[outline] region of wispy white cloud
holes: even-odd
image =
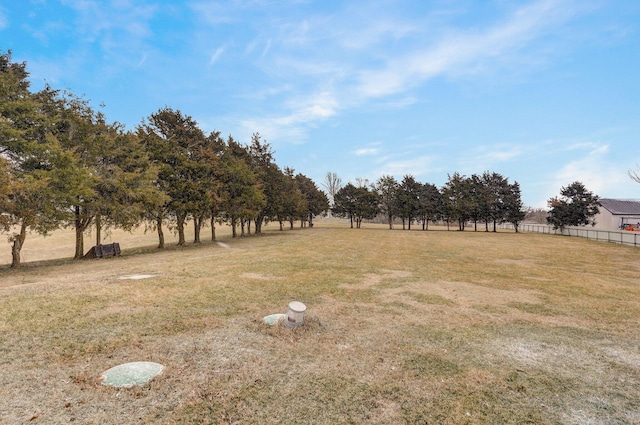
[[[569,184],[575,181],[580,181],[590,190],[596,193],[600,193],[607,188],[620,183],[624,175],[623,173],[610,173],[610,165],[607,156],[609,150],[609,146],[605,144],[596,147],[568,162],[554,175],[554,184],[557,188],[558,194],[560,188]]]
[[[218,47],[214,53],[212,55],[209,61],[209,64],[210,66],[216,63],[217,61],[224,52],[225,51],[225,47],[223,46],[219,47]]]
[[[268,39],[267,42],[266,42],[261,54],[261,59],[264,59],[267,55],[268,54],[271,47],[272,41],[271,39]]]
[[[543,36],[545,32],[562,24],[574,16],[578,11],[574,2],[562,0],[543,0],[525,6],[515,11],[506,21],[484,30],[466,31],[450,31],[445,33],[439,42],[426,49],[417,49],[399,56],[394,56],[386,62],[386,66],[379,69],[367,69],[360,71],[358,79],[358,92],[365,98],[384,96],[404,91],[434,77],[445,74],[465,74],[465,69],[475,70],[482,62],[503,60],[537,38]]]
[[[289,101],[287,105],[287,110],[281,114],[273,114],[251,118],[241,119],[241,125],[243,134],[250,134],[258,129],[268,139],[272,139],[276,138],[286,142],[298,144],[306,142],[308,128],[314,126],[320,121],[325,120],[335,115],[337,111],[335,100],[330,92],[321,92],[309,96]]]
[[[531,152],[534,147],[525,145],[501,143],[497,144],[482,145],[471,151],[472,155],[466,160],[473,163],[474,163],[476,168],[488,169],[501,162],[513,161]]]
[[[143,53],[141,57],[141,58],[137,64],[136,63],[135,69],[139,68],[146,62],[147,56],[147,55]]]
[[[591,147],[580,154],[574,151],[575,159],[568,162],[558,170],[553,177],[553,190],[546,199],[559,195],[560,187],[564,187],[575,181],[581,181],[587,189],[602,197],[623,198],[637,198],[640,191],[638,184],[631,180],[628,174],[628,169],[611,158],[611,147],[607,144],[588,142],[584,145]]]
[[[470,30],[462,30],[446,24],[447,15],[437,15],[438,25],[429,25],[438,11],[426,16],[395,16],[391,13],[378,13],[375,20],[364,12],[360,15],[348,7],[330,15],[309,15],[304,20],[283,22],[273,18],[261,34],[270,34],[260,59],[264,59],[268,52],[269,60],[261,62],[260,66],[271,78],[291,81],[299,90],[322,91],[331,95],[332,103],[329,109],[306,108],[307,116],[323,120],[338,113],[367,104],[370,109],[373,101],[382,103],[386,107],[405,108],[419,101],[414,91],[435,77],[468,75],[484,70],[495,70],[519,55],[523,55],[532,44],[554,32],[582,10],[580,4],[574,0],[538,0],[510,12],[503,18]],[[293,91],[289,94],[295,98],[305,98],[301,92]],[[289,103],[286,99],[274,99],[273,105]],[[288,108],[281,116],[299,115]],[[282,119],[283,123],[300,123],[297,119],[292,120]],[[502,152],[501,156],[510,155],[516,154]],[[311,120],[305,120],[311,126]]]
[[[379,148],[361,148],[354,151],[353,150],[353,154],[357,156],[376,155],[380,152]]]
[[[158,7],[154,5],[134,3],[127,0],[114,1],[106,3],[93,0],[62,0],[62,4],[66,5],[77,12],[75,32],[87,42],[105,42],[109,43],[109,38],[117,38],[121,41],[125,40],[134,41],[150,37],[152,33],[149,22],[158,11]]]
[[[0,30],[5,28],[8,27],[9,23],[6,13],[6,11],[1,5],[0,7]]]
[[[415,177],[423,177],[430,173],[434,172],[439,167],[434,167],[435,157],[427,155],[420,156],[416,156],[412,158],[404,160],[391,160],[383,164],[377,169],[376,173],[378,176],[387,175],[396,176],[398,179],[405,175],[411,175]]]

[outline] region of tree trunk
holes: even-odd
[[[210,221],[211,227],[211,239],[212,241],[216,241],[216,233],[215,222],[215,218],[216,217],[212,216]]]
[[[203,221],[203,217],[195,217],[194,215],[194,243],[199,243],[201,242],[200,237],[200,233]]]
[[[20,255],[22,247],[26,237],[26,233],[27,223],[24,219],[21,224],[20,233],[14,238],[12,248],[12,262],[11,267],[16,268],[21,266],[21,259]]]
[[[84,245],[83,236],[84,232],[88,227],[91,223],[92,219],[91,217],[81,217],[81,210],[80,206],[75,206],[75,234],[76,238],[75,245],[75,252],[74,259],[78,260],[84,258]]]
[[[261,234],[261,225],[263,218],[264,217],[260,216],[254,220],[254,224],[255,224],[254,228],[255,228],[254,234]]]
[[[75,232],[76,238],[76,245],[75,243],[76,248],[75,252],[74,259],[82,259],[84,255],[83,235],[84,229],[81,228],[83,227],[76,227]]]
[[[13,241],[12,250],[12,262],[11,267],[13,268],[17,268],[21,266],[20,252],[22,247],[18,237]]]
[[[235,238],[237,237],[237,233],[236,228],[237,224],[237,220],[236,218],[232,218],[231,221],[232,233],[232,237]]]
[[[493,232],[497,232],[496,225],[497,227],[497,220],[494,220],[493,223]]]
[[[100,245],[101,243],[101,218],[99,214],[97,214],[96,217],[96,245]]]
[[[282,231],[283,231],[284,227],[283,226],[283,221],[281,220],[279,220],[279,230]]]
[[[162,225],[162,221],[163,221],[162,217],[158,217],[156,220],[156,224],[158,236],[159,240],[158,249],[164,249],[165,243],[163,230]]]
[[[184,223],[185,225],[186,216],[183,214],[178,214],[177,217],[177,221],[178,237],[179,239],[177,245],[180,246],[184,246],[186,242],[185,243]]]

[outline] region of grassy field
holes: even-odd
[[[319,223],[312,229],[279,232],[270,227],[263,236],[231,239],[226,231],[219,234],[226,247],[211,243],[156,251],[154,234],[114,235],[126,251],[118,258],[75,262],[62,258],[73,254],[73,235],[57,234],[48,239],[28,238],[23,257],[28,262],[22,270],[0,269],[0,423],[174,424],[640,424],[640,249],[565,237],[535,234],[386,230],[383,226],[367,225],[355,231],[344,224]],[[123,390],[101,385],[98,378],[105,369],[130,361],[153,361],[165,365],[164,373],[144,386]],[[263,316],[284,312],[292,299],[308,305],[304,326],[296,329],[262,324]],[[119,276],[150,273],[149,280],[119,280]],[[7,247],[2,263],[11,261]]]

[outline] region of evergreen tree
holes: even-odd
[[[148,215],[154,217],[160,240],[159,247],[163,247],[162,222],[166,220],[177,229],[178,237],[178,245],[184,245],[186,241],[184,230],[186,223],[190,216],[196,218],[196,229],[195,240],[199,242],[199,230],[204,216],[210,212],[212,201],[212,186],[214,177],[210,162],[212,156],[206,152],[208,144],[207,139],[195,120],[180,111],[165,107],[153,114],[138,128],[138,132],[143,139],[150,159],[158,168],[156,187],[166,195],[166,203],[148,211]]]
[[[440,192],[436,186],[429,183],[424,183],[420,189],[419,194],[419,207],[418,212],[420,220],[422,223],[423,230],[428,230],[428,225],[429,221],[435,221],[440,212],[440,206],[442,202]]]
[[[329,209],[329,202],[325,193],[318,189],[318,188],[311,178],[299,173],[295,177],[296,184],[306,200],[306,210],[304,213],[304,219],[302,220],[303,226],[308,220],[309,227],[313,227],[313,218],[316,216],[325,212]]]
[[[473,198],[472,180],[456,172],[449,177],[443,188],[443,195],[445,203],[446,213],[447,219],[453,219],[458,221],[458,227],[460,231],[464,231],[466,222],[471,217],[475,202]]]
[[[504,215],[503,219],[513,225],[516,232],[518,232],[520,224],[526,215],[521,198],[521,191],[518,182],[515,182],[511,185],[509,185],[509,191],[504,199]]]
[[[411,230],[411,224],[415,218],[419,217],[420,201],[419,197],[422,187],[420,183],[416,181],[414,177],[410,175],[405,175],[400,185],[397,198],[396,199],[398,216],[402,219],[403,229]]]
[[[393,220],[399,212],[399,207],[398,198],[400,190],[400,186],[396,179],[392,176],[385,175],[379,178],[375,185],[375,189],[380,199],[380,210],[385,216],[389,225],[389,229],[393,229]]]
[[[237,237],[237,226],[242,225],[241,231],[244,232],[244,226],[247,220],[255,220],[265,206],[266,200],[261,184],[250,164],[250,158],[246,150],[230,137],[221,161],[222,169],[220,208],[222,218],[232,226],[232,237]]]
[[[4,178],[9,182],[2,205],[2,221],[6,229],[17,229],[9,234],[12,245],[12,267],[18,267],[21,262],[20,254],[28,232],[33,231],[40,234],[45,234],[60,227],[69,217],[69,210],[79,198],[93,195],[90,185],[93,179],[87,170],[78,166],[79,155],[63,146],[64,139],[72,133],[77,133],[77,129],[66,117],[66,100],[57,92],[48,87],[33,95],[29,90],[28,74],[25,63],[20,64],[12,63],[10,53],[0,55],[0,151],[7,173]]]
[[[547,219],[548,224],[553,225],[554,229],[560,228],[562,231],[566,226],[595,225],[594,216],[598,214],[600,205],[598,196],[587,190],[585,186],[578,180],[569,185],[561,188],[560,197],[551,198],[548,202],[550,209]]]

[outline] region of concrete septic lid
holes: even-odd
[[[132,275],[126,275],[118,277],[118,279],[123,280],[133,280],[144,279],[154,277],[154,275],[142,274],[136,274]]]
[[[263,318],[263,322],[267,324],[272,326],[275,325],[284,319],[286,315],[284,314],[274,314],[266,316]]]
[[[128,388],[137,385],[142,385],[148,382],[163,371],[164,366],[160,364],[152,362],[131,362],[114,367],[102,373],[102,385],[108,385],[116,387],[121,387]]]

